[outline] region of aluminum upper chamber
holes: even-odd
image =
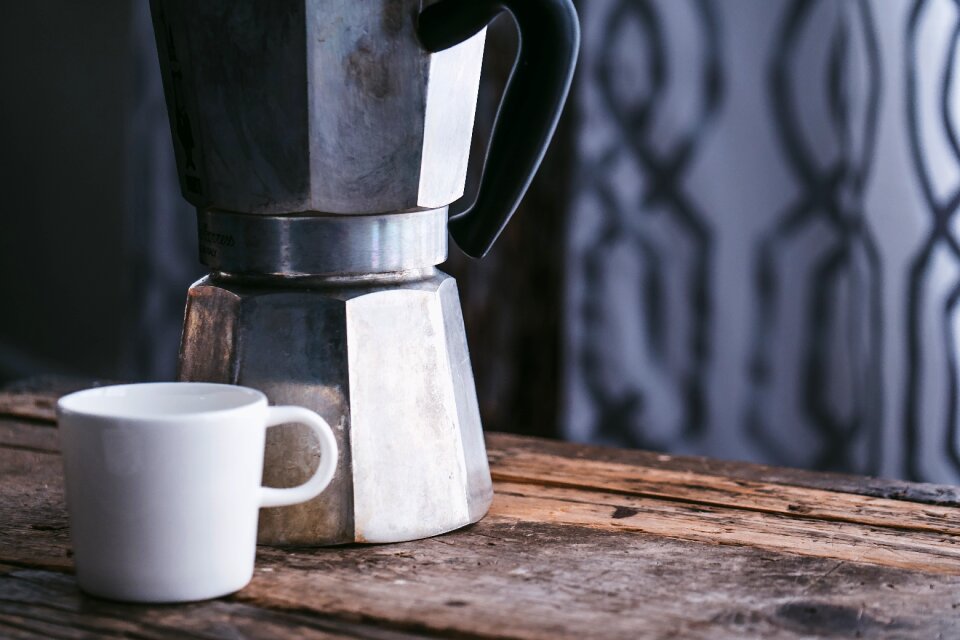
[[[368,214],[443,207],[463,196],[486,30],[436,54],[424,49],[416,32],[420,0],[152,0],[153,14],[182,191],[194,206],[254,214],[271,214],[315,211],[330,214]]]

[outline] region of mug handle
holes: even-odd
[[[321,455],[319,466],[311,478],[299,486],[288,488],[261,487],[260,507],[271,507],[288,506],[308,501],[321,493],[330,483],[336,470],[338,458],[338,446],[332,430],[327,422],[316,413],[306,408],[295,406],[269,406],[266,428],[287,423],[300,423],[310,426],[319,439]]]

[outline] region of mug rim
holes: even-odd
[[[222,417],[233,412],[244,411],[259,405],[268,406],[268,400],[263,392],[250,387],[220,383],[181,381],[171,382],[146,382],[117,384],[94,387],[73,392],[57,399],[57,416],[80,416],[99,419],[151,422],[178,422],[186,419],[191,420]],[[88,402],[93,398],[125,397],[122,392],[136,390],[160,392],[164,389],[184,389],[189,387],[193,389],[225,392],[229,392],[236,398],[225,406],[217,406],[207,409],[176,411],[169,412],[153,411],[143,408],[120,408],[115,405],[111,408],[106,402],[95,406],[83,406],[84,401]]]

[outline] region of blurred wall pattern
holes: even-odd
[[[960,257],[953,214],[960,203],[960,97],[954,89],[960,13],[952,0],[721,0],[594,0],[580,4],[585,43],[578,85],[576,195],[571,205],[567,251],[565,434],[570,438],[807,467],[960,482],[957,346]]]
[[[960,97],[955,89],[960,4],[954,0],[585,0],[580,3],[584,43],[573,94],[552,149],[522,208],[490,255],[481,262],[466,260],[454,249],[443,268],[458,277],[486,428],[688,453],[960,483],[958,335],[960,331],[960,245],[953,213],[960,205]],[[53,0],[43,3],[9,3],[0,10],[0,51],[6,53],[0,119],[4,224],[0,239],[0,380],[50,372],[143,379],[172,377],[186,287],[198,276],[194,215],[179,195],[146,0],[113,0],[92,6]],[[474,183],[502,84],[508,76],[517,41],[509,20],[500,18],[488,36],[474,150]]]

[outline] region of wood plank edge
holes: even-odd
[[[687,498],[658,492],[619,489],[614,487],[598,486],[589,483],[573,481],[565,482],[552,479],[536,478],[490,470],[494,482],[506,482],[525,485],[551,487],[658,500],[667,502],[753,512],[792,518],[817,521],[834,522],[875,527],[907,532],[920,532],[951,536],[956,534],[935,527],[915,524],[886,522],[838,516],[822,513],[807,513],[785,509],[780,510],[759,505],[736,504],[719,500]]]
[[[494,464],[502,451],[506,454],[512,449],[548,455],[554,455],[572,460],[584,459],[682,471],[688,471],[736,480],[750,480],[803,488],[809,488],[941,506],[960,507],[960,486],[909,481],[843,473],[819,471],[697,456],[683,456],[636,449],[627,449],[601,445],[577,443],[545,438],[496,432],[485,433],[490,463]]]
[[[873,545],[864,553],[841,553],[842,549],[852,550],[866,541],[866,535],[859,541],[852,539],[840,542],[833,538],[829,545],[817,545],[821,548],[819,552],[794,545],[765,543],[752,536],[733,539],[712,532],[704,533],[679,527],[666,530],[662,527],[650,528],[653,523],[669,520],[678,524],[683,519],[659,514],[645,521],[630,521],[641,511],[635,511],[622,519],[606,520],[580,519],[583,515],[573,512],[551,522],[564,527],[581,527],[591,531],[645,535],[715,546],[752,548],[786,555],[834,559],[866,566],[879,566],[947,576],[960,576],[960,557],[950,558],[921,549],[893,550],[886,544]],[[614,512],[625,506],[610,502],[599,503],[593,500],[581,500],[565,496],[544,496],[500,489],[499,496],[542,506],[544,501],[580,508],[592,509],[606,507]],[[499,510],[487,516],[493,522],[532,522],[524,516]],[[787,540],[783,532],[773,531],[773,537]],[[772,514],[772,518],[782,518],[782,514]],[[849,526],[862,527],[866,525],[855,524]],[[733,511],[723,506],[722,511]],[[913,561],[905,560],[912,555]]]

